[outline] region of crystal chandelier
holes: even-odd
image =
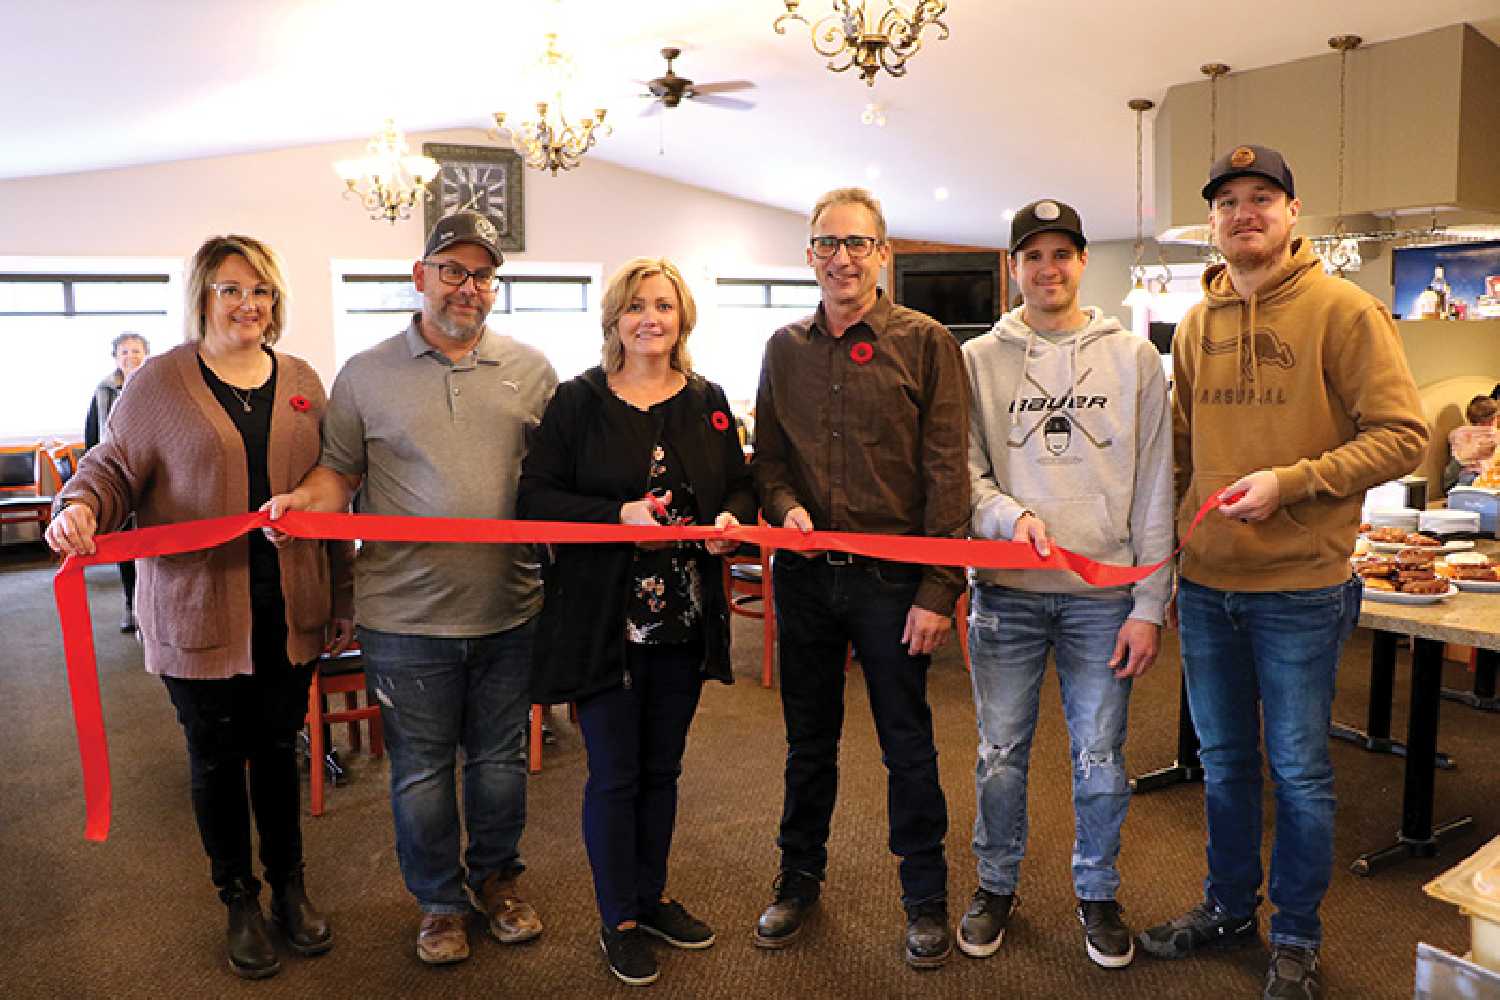
[[[425,185],[438,173],[438,164],[429,157],[411,154],[405,137],[394,125],[393,120],[387,119],[381,132],[370,140],[365,157],[335,162],[334,169],[347,186],[343,197],[356,196],[372,220],[383,220],[392,224],[408,218],[416,205],[429,196]]]
[[[907,60],[921,48],[923,31],[930,27],[940,30],[939,41],[949,38],[949,30],[942,19],[948,4],[943,0],[917,0],[910,10],[897,6],[896,0],[832,0],[833,11],[811,23],[798,12],[802,0],[784,0],[786,12],[775,19],[773,27],[778,34],[785,34],[785,24],[793,20],[808,24],[813,48],[821,55],[829,58],[828,67],[833,72],[842,72],[855,67],[866,84],[873,88],[876,76],[882,68],[892,77],[905,76]]]
[[[570,123],[564,111],[563,95],[574,76],[573,60],[558,49],[556,32],[546,35],[545,51],[534,66],[534,74],[540,85],[542,96],[536,101],[536,118],[506,126],[506,112],[496,112],[494,116],[497,132],[508,133],[508,138],[527,166],[540,170],[549,170],[554,177],[561,170],[571,170],[578,166],[584,154],[596,145],[598,138],[609,135],[612,130],[605,122],[606,109],[597,107],[591,116]]]

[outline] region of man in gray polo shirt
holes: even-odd
[[[356,561],[356,616],[370,692],[379,702],[391,764],[391,792],[399,861],[407,887],[422,908],[417,953],[429,965],[460,961],[468,956],[466,886],[489,918],[490,933],[505,944],[529,940],[542,932],[538,914],[518,895],[516,879],[524,867],[518,849],[525,819],[528,677],[533,618],[541,606],[540,578],[529,546],[366,542]],[[424,304],[405,331],[351,358],[335,380],[324,422],[321,462],[294,491],[268,502],[273,519],[286,509],[342,511],[353,496],[357,512],[387,515],[511,519],[526,433],[537,424],[558,379],[542,353],[486,328],[502,261],[495,224],[479,212],[458,212],[439,221],[412,276]],[[462,864],[454,762],[463,748],[463,814],[468,840]]]

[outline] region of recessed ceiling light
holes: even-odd
[[[949,199],[950,193],[946,187],[937,187],[932,194],[936,201],[945,201]]]

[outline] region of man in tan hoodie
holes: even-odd
[[[1142,948],[1159,957],[1179,958],[1203,946],[1254,942],[1261,881],[1261,727],[1275,787],[1276,817],[1269,892],[1274,906],[1264,997],[1321,998],[1319,906],[1331,879],[1334,813],[1333,775],[1327,744],[1336,667],[1343,643],[1357,622],[1362,588],[1348,567],[1364,491],[1413,470],[1423,453],[1429,431],[1387,306],[1349,282],[1326,274],[1308,242],[1292,235],[1300,210],[1291,169],[1274,149],[1244,144],[1215,161],[1204,189],[1213,239],[1226,261],[1203,274],[1204,300],[1186,314],[1174,337],[1174,461],[1180,535],[1201,505],[1221,488],[1225,498],[1189,541],[1181,561],[1177,606],[1191,713],[1202,747],[1208,839],[1204,901],[1185,914],[1141,934]]]

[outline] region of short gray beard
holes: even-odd
[[[466,343],[476,338],[484,328],[487,316],[481,316],[471,328],[466,327],[445,312],[436,312],[428,318],[439,333],[457,343]]]

